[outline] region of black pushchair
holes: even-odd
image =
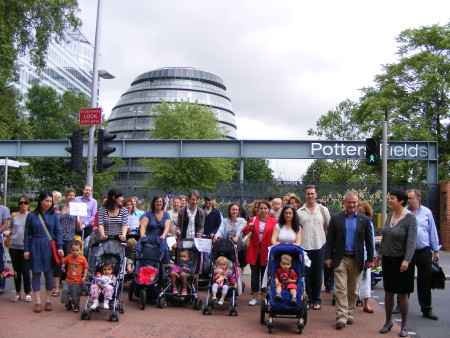
[[[209,282],[206,301],[202,311],[205,316],[205,314],[212,315],[212,310],[215,306],[212,300],[212,287],[214,275],[214,270],[215,264],[217,259],[222,256],[226,257],[230,265],[228,269],[232,271],[232,277],[237,281],[239,277],[238,269],[239,265],[237,258],[236,246],[231,240],[225,239],[221,239],[216,243],[215,243],[212,249],[211,256],[211,264],[209,278]],[[230,316],[234,315],[237,316],[238,314],[236,299],[237,291],[233,286],[230,286],[224,300],[230,302],[229,313]],[[218,296],[222,295],[220,289],[218,292]]]
[[[139,305],[141,309],[144,309],[148,301],[156,299],[156,303],[159,308],[164,308],[167,304],[162,294],[165,275],[164,264],[168,264],[169,260],[168,247],[166,241],[157,236],[141,237],[135,247],[136,253],[136,258],[135,263],[137,272],[134,277],[129,287],[129,292],[128,294],[130,302],[134,296],[139,297]]]
[[[106,262],[111,263],[115,272],[116,278],[116,282],[114,286],[114,291],[113,296],[109,304],[110,313],[109,318],[110,321],[119,321],[119,313],[124,313],[125,309],[123,302],[123,286],[124,280],[126,259],[125,258],[125,244],[115,240],[109,240],[99,244],[101,245],[93,247],[96,249],[88,252],[88,259],[89,267],[86,285],[88,287],[92,284],[95,274],[102,266]],[[85,306],[85,307],[81,313],[81,320],[92,320],[92,312],[96,312],[100,311],[100,307],[94,310],[89,307],[92,305],[92,300],[88,292],[88,295]],[[91,261],[95,258],[95,264],[91,265]]]
[[[176,304],[180,304],[191,303],[194,310],[200,310],[202,306],[202,302],[199,298],[196,285],[198,281],[198,275],[194,273],[187,277],[187,295],[175,294],[172,292],[173,288],[181,289],[180,285],[173,285],[169,277],[171,271],[166,271],[166,277],[165,281],[166,283],[162,295],[160,302],[166,304],[166,299],[172,303]],[[193,262],[193,266],[196,267],[198,263],[198,259],[199,253],[195,246],[194,239],[187,239],[181,239],[177,241],[176,260],[179,260],[179,255],[181,251],[185,250],[189,251],[191,259]],[[167,264],[167,269],[170,270],[172,266]]]
[[[282,318],[294,318],[298,319],[297,328],[300,334],[307,322],[307,303],[305,298],[304,275],[304,255],[303,251],[300,247],[290,244],[281,244],[276,246],[272,247],[269,257],[268,267],[269,287],[266,295],[266,299],[262,301],[261,305],[260,324],[267,324],[270,334],[273,327],[273,318],[277,317]],[[280,266],[280,259],[283,254],[289,254],[292,258],[292,268],[296,273],[298,277],[297,284],[297,304],[290,303],[292,298],[288,290],[282,290],[282,300],[276,299],[275,275],[276,271]],[[269,315],[267,320],[264,318],[267,312]]]

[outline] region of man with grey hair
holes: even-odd
[[[336,316],[336,329],[341,330],[347,325],[353,324],[353,315],[356,307],[357,293],[357,284],[359,276],[364,267],[373,267],[374,248],[372,230],[370,220],[367,216],[357,212],[358,198],[355,192],[347,192],[344,196],[344,211],[337,214],[332,215],[330,220],[326,244],[325,263],[328,267],[333,267],[335,276]],[[364,244],[367,252],[367,259],[364,263]]]
[[[419,303],[424,317],[433,320],[439,319],[432,311],[431,283],[432,265],[432,260],[439,261],[439,251],[441,247],[434,219],[431,210],[420,204],[421,200],[421,192],[415,189],[407,190],[408,198],[407,207],[416,217],[418,226],[417,233],[416,248],[413,261],[417,268],[417,291]]]

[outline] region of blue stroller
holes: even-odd
[[[169,263],[169,258],[167,242],[158,236],[141,237],[135,247],[136,251],[135,271],[137,271],[129,287],[128,299],[131,301],[134,295],[139,298],[139,305],[140,309],[144,309],[148,301],[156,299],[156,303],[159,308],[165,308],[167,304],[163,294],[163,285],[165,277],[165,273],[164,264]]]
[[[303,251],[300,247],[290,244],[281,244],[271,248],[268,264],[269,287],[266,299],[261,302],[260,324],[266,324],[271,334],[273,326],[273,318],[277,317],[282,318],[293,318],[298,319],[297,328],[300,335],[307,321],[307,303],[305,298],[304,273],[304,256]],[[276,271],[280,266],[280,259],[283,254],[289,254],[292,258],[292,268],[296,273],[298,277],[297,286],[297,304],[291,304],[291,296],[288,290],[282,290],[282,299],[278,301],[275,297],[276,293],[275,280],[275,275]],[[266,320],[266,313],[270,314]]]

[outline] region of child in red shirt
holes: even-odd
[[[282,267],[277,269],[275,275],[275,282],[276,292],[275,299],[280,300],[283,298],[281,294],[283,288],[284,289],[289,290],[292,296],[291,303],[293,304],[297,304],[297,286],[298,276],[292,268],[292,259],[291,255],[283,254],[280,260],[280,266]]]
[[[80,297],[83,285],[86,279],[88,267],[87,259],[81,255],[82,243],[75,239],[71,244],[71,254],[70,254],[64,258],[63,263],[66,267],[66,278],[63,282],[63,286],[61,298],[61,302],[65,304],[66,309],[69,311],[73,309],[74,312],[79,312]]]

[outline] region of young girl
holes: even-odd
[[[187,293],[187,279],[188,275],[192,274],[194,266],[192,261],[190,257],[190,254],[188,250],[182,250],[179,255],[179,263],[173,266],[172,265],[172,270],[170,273],[170,277],[173,288],[172,291],[173,294],[178,294],[178,290],[176,284],[177,279],[181,279],[182,283],[182,288],[181,295],[186,297]]]
[[[126,253],[127,262],[126,265],[126,270],[127,274],[131,274],[133,273],[135,269],[134,260],[136,257],[135,251],[134,247],[137,243],[136,239],[132,238],[129,238],[126,243],[127,244]]]
[[[284,289],[289,290],[292,296],[291,303],[293,304],[297,304],[297,286],[298,276],[292,268],[291,270],[292,264],[292,256],[285,254],[281,256],[280,265],[281,267],[276,270],[275,278],[275,282],[276,292],[275,299],[280,300],[283,298],[281,294],[283,288]]]
[[[218,302],[218,305],[224,305],[224,300],[228,292],[229,286],[234,286],[236,289],[236,281],[232,274],[232,273],[229,269],[229,262],[227,258],[221,255],[216,261],[215,266],[213,282],[212,287],[212,300],[215,301],[217,300],[217,293],[220,288],[222,291],[221,298]]]
[[[109,302],[112,298],[114,292],[114,288],[116,283],[116,278],[113,274],[113,267],[111,263],[105,262],[102,268],[102,274],[98,273],[94,279],[93,283],[90,288],[90,296],[93,300],[93,304],[91,305],[91,309],[95,310],[99,307],[99,303],[98,299],[101,293],[103,293],[104,297],[103,309],[109,309]]]

